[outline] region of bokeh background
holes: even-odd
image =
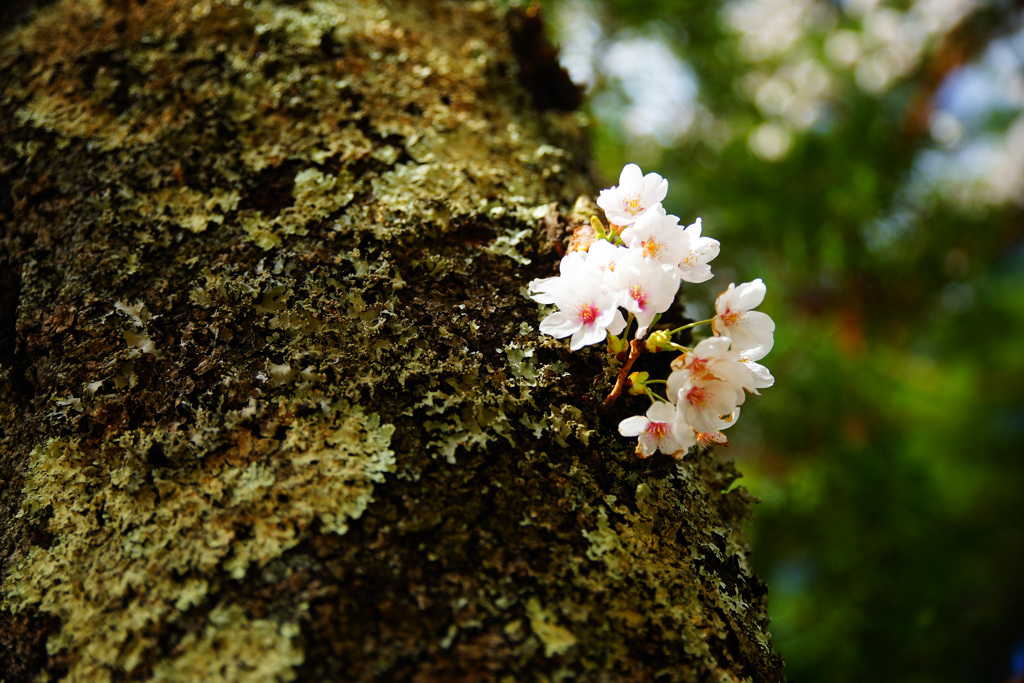
[[[769,586],[773,636],[791,682],[1024,681],[1024,1],[882,0],[547,0],[544,14],[571,76],[586,87],[596,155],[611,185],[624,163],[635,162],[671,181],[665,207],[688,223],[698,216],[723,247],[711,283],[686,287],[688,314],[695,319],[709,318],[715,295],[729,283],[761,277],[769,287],[764,309],[777,321],[776,348],[763,362],[775,373],[776,386],[748,403],[722,457],[736,457],[748,488],[762,500],[751,526],[755,566]]]

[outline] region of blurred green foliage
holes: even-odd
[[[688,302],[706,309],[726,283],[762,277],[769,287],[764,309],[777,323],[775,350],[764,360],[777,384],[747,405],[722,457],[737,457],[750,489],[763,500],[753,524],[755,565],[769,586],[773,637],[793,681],[1007,681],[1024,666],[1024,334],[1024,2],[757,0],[720,1],[550,0],[545,8],[567,65],[589,82],[595,151],[611,186],[624,163],[635,162],[670,179],[666,208],[687,222],[702,215],[706,233],[723,243],[711,285],[688,287]],[[690,87],[695,94],[681,105],[664,94]],[[674,121],[691,121],[667,137]],[[636,123],[647,105],[653,119]]]

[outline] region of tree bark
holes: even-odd
[[[764,586],[751,572],[742,524],[752,502],[731,466],[702,450],[678,464],[666,458],[637,459],[615,425],[641,407],[621,400],[608,415],[597,410],[618,369],[600,348],[575,354],[536,330],[543,311],[523,294],[529,279],[553,274],[573,204],[597,190],[574,97],[529,13],[476,3],[77,0],[47,7],[0,45],[0,223],[0,680],[38,680],[557,680],[780,681],[781,661],[770,648]]]

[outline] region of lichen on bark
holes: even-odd
[[[735,469],[703,451],[682,462],[636,459],[613,429],[628,407],[600,414],[600,383],[615,372],[597,349],[574,354],[536,330],[541,310],[524,296],[526,281],[553,272],[553,239],[577,199],[596,191],[578,115],[557,109],[559,83],[542,79],[549,55],[529,53],[532,16],[482,3],[421,2],[92,0],[55,3],[0,43],[0,174],[6,294],[0,304],[0,668],[8,680],[288,679],[549,680],[575,676],[598,680],[778,680],[782,676],[766,630],[765,589],[749,568],[742,522],[753,499],[734,483]]]

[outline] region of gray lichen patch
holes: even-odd
[[[69,675],[76,680],[110,680],[114,672],[135,670],[155,644],[150,625],[173,623],[190,609],[202,609],[221,581],[243,578],[251,566],[261,567],[291,549],[315,528],[321,533],[345,534],[351,521],[361,516],[372,500],[374,488],[394,469],[394,454],[389,448],[393,427],[356,407],[324,399],[314,416],[289,420],[283,439],[255,437],[239,423],[250,416],[237,415],[222,427],[229,446],[213,455],[205,453],[204,438],[216,425],[202,423],[180,433],[132,431],[98,450],[84,449],[78,441],[53,440],[33,450],[22,513],[32,517],[48,512],[46,527],[53,540],[49,547],[34,547],[12,568],[2,586],[4,607],[16,613],[32,608],[60,617],[63,628],[47,645],[51,653],[69,651]],[[292,645],[262,650],[266,625],[237,623],[238,617],[224,621],[211,612],[210,622],[230,626],[225,633],[184,641],[176,646],[183,654],[168,666],[173,670],[190,670],[214,641],[229,642],[234,628],[241,628],[245,637],[229,646],[240,654],[234,659],[262,669],[265,656],[301,662]],[[153,467],[154,462],[176,463],[173,467]],[[290,413],[295,407],[284,404],[277,408]]]
[[[597,508],[593,527],[581,531],[588,544],[587,557],[604,568],[608,580],[600,581],[598,608],[627,628],[650,628],[653,620],[690,655],[704,661],[711,669],[738,670],[736,663],[771,653],[767,637],[760,638],[754,644],[732,643],[720,637],[754,615],[765,616],[755,597],[761,587],[748,581],[752,574],[746,564],[745,537],[736,518],[724,527],[715,524],[724,497],[730,507],[748,504],[750,497],[741,488],[727,495],[715,490],[726,471],[707,477],[714,471],[707,453],[700,453],[678,465],[675,475],[662,479],[627,476],[627,482],[638,482],[632,500],[619,501],[613,495]],[[630,587],[637,583],[657,587],[640,608]],[[680,495],[679,480],[698,481],[694,495]],[[677,553],[680,533],[690,542],[688,553]],[[756,681],[756,677],[749,674],[734,680]],[[592,582],[580,575],[578,585]],[[610,641],[610,649],[620,645]]]
[[[302,652],[295,642],[300,630],[295,623],[278,624],[274,620],[249,618],[241,607],[219,605],[210,612],[209,621],[198,634],[190,632],[176,647],[177,655],[155,665],[151,681],[163,683],[172,683],[178,681],[201,681],[213,683],[229,683],[243,680],[255,683],[272,683],[296,680],[295,670],[304,660]]]
[[[533,631],[543,644],[546,657],[563,654],[576,644],[577,640],[570,630],[559,624],[556,616],[542,607],[537,599],[531,599],[527,604],[526,608]]]
[[[154,216],[158,220],[196,233],[205,231],[210,225],[222,225],[226,215],[236,210],[241,196],[236,190],[215,188],[208,194],[186,187],[164,187],[145,196],[139,196],[136,209],[140,214]]]
[[[226,0],[194,3],[151,2],[144,11],[132,11],[126,30],[140,42],[125,61],[61,75],[58,89],[46,79],[17,82],[8,93],[20,125],[55,134],[63,146],[85,141],[100,152],[132,157],[149,176],[144,184],[119,190],[119,220],[144,225],[153,218],[194,232],[234,222],[264,248],[279,248],[282,236],[304,234],[308,226],[336,213],[360,193],[371,192],[376,207],[366,215],[366,227],[429,221],[446,230],[453,218],[477,215],[497,205],[514,212],[547,201],[553,187],[566,191],[568,152],[543,139],[540,122],[509,115],[519,109],[513,73],[484,40],[457,38],[449,22],[492,31],[490,10],[482,4],[455,11],[443,4],[432,6],[315,2],[285,7],[269,1],[242,4]],[[73,47],[65,37],[51,64],[67,50],[102,50],[104,41],[122,40],[113,25],[126,20],[103,3],[79,3],[72,11],[60,3],[1,49],[0,64],[37,51],[69,12],[84,26],[98,26],[89,44]],[[244,198],[231,185],[269,169],[290,173],[295,161],[301,163],[285,216],[248,207],[261,205],[266,188],[253,186]],[[217,160],[203,169],[215,186],[205,188],[182,162],[152,155],[186,151],[212,134],[219,136]],[[216,111],[218,128],[231,132],[227,139],[196,116]],[[376,178],[351,169],[378,168]],[[351,171],[335,182],[339,169]],[[223,144],[244,138],[245,145]]]

